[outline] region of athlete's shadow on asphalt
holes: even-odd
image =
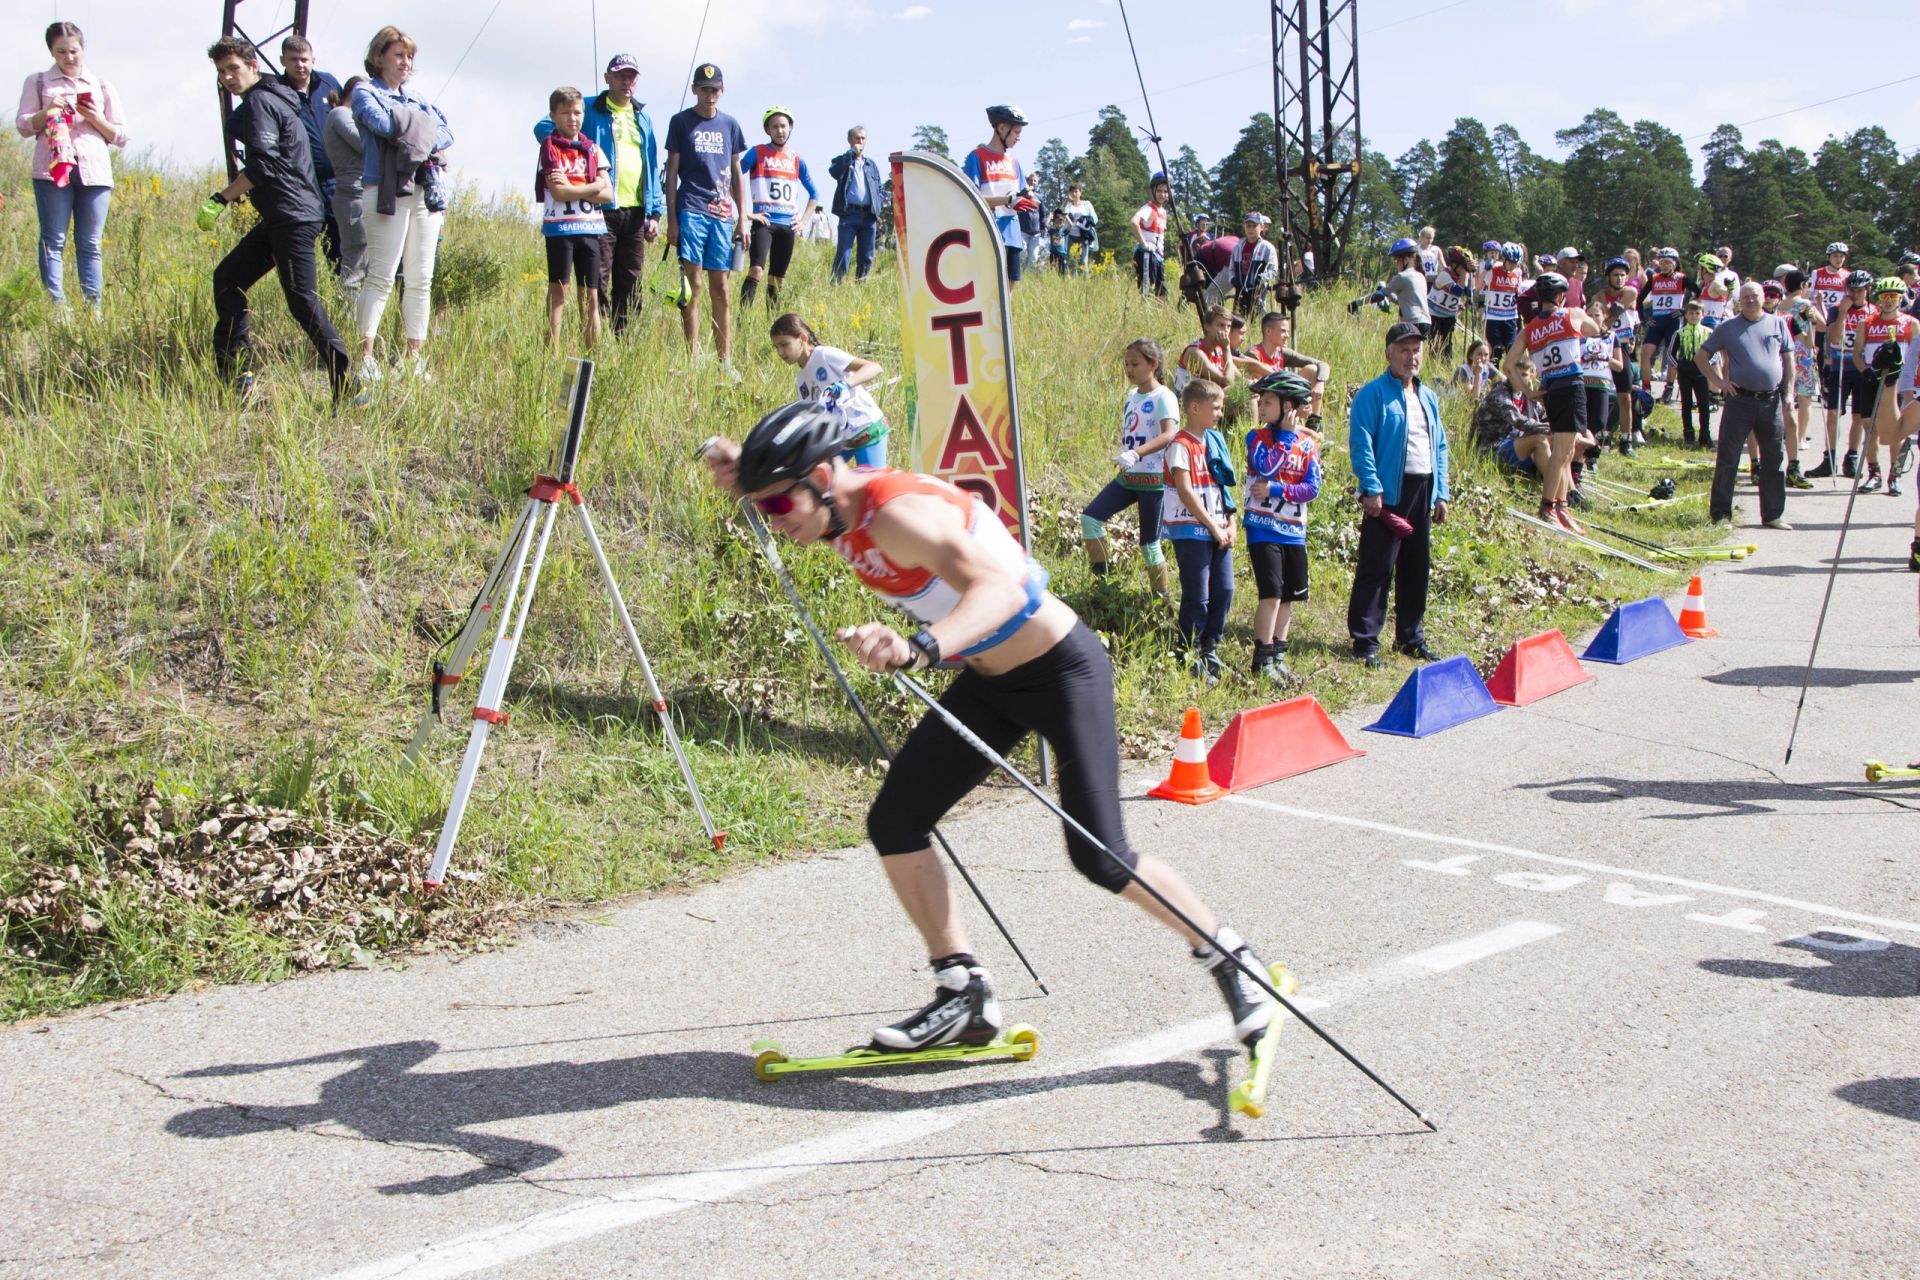
[[[1799,688],[1804,679],[1813,688],[1845,688],[1872,685],[1905,685],[1920,680],[1920,674],[1910,670],[1816,667],[1810,677],[1805,664],[1759,666],[1729,669],[1701,677],[1707,682],[1724,686],[1764,688]]]
[[[1854,1082],[1833,1090],[1836,1097],[1860,1107],[1898,1118],[1920,1122],[1920,1077],[1883,1077]]]
[[[1700,968],[1725,976],[1780,981],[1797,990],[1844,997],[1897,998],[1920,996],[1920,947],[1892,942],[1876,950],[1836,950],[1791,938],[1777,945],[1811,954],[1819,963],[1813,965],[1744,959],[1711,959],[1699,961]]]
[[[365,1140],[420,1150],[461,1151],[479,1163],[471,1171],[379,1186],[381,1193],[443,1195],[523,1176],[561,1158],[565,1150],[546,1143],[484,1131],[509,1121],[606,1109],[632,1103],[684,1099],[718,1100],[817,1112],[890,1113],[1021,1097],[1085,1085],[1146,1083],[1219,1108],[1218,1122],[1200,1134],[1207,1141],[1232,1141],[1242,1136],[1229,1124],[1225,1102],[1230,1073],[1242,1055],[1225,1049],[1206,1053],[1204,1063],[1172,1062],[1088,1069],[1063,1076],[1006,1076],[927,1091],[894,1090],[874,1080],[830,1075],[772,1083],[758,1081],[746,1054],[711,1051],[666,1052],[587,1062],[553,1061],[517,1066],[445,1071],[418,1071],[441,1051],[437,1042],[422,1040],[375,1045],[279,1062],[221,1064],[183,1073],[180,1079],[210,1079],[345,1063],[350,1068],[326,1080],[312,1104],[267,1105],[218,1101],[174,1116],[164,1127],[173,1136],[207,1139],[233,1138],[273,1131],[347,1128]],[[980,1069],[960,1063],[889,1069],[888,1074],[933,1075]],[[637,1138],[645,1139],[644,1120],[634,1120]]]
[[[1692,811],[1678,811],[1648,815],[1657,819],[1690,820],[1775,814],[1772,802],[1823,800],[1845,801],[1862,799],[1857,788],[1867,784],[1795,784],[1761,781],[1702,781],[1633,779],[1602,775],[1596,775],[1515,785],[1517,791],[1545,791],[1553,801],[1572,804],[1601,804],[1645,798],[1692,807]]]

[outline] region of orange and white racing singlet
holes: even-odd
[[[1044,603],[1049,574],[1027,555],[1002,522],[984,503],[946,480],[922,474],[883,468],[860,471],[868,477],[861,510],[852,518],[848,531],[833,541],[834,550],[851,565],[861,583],[891,605],[926,625],[947,617],[960,600],[960,591],[927,568],[896,566],[872,540],[871,521],[884,504],[904,496],[930,496],[950,505],[967,520],[967,530],[992,562],[1023,577],[1027,592],[1026,605],[989,635],[957,656],[973,656],[1009,639]]]
[[[1581,335],[1573,328],[1568,310],[1560,309],[1546,315],[1537,315],[1526,324],[1525,343],[1534,360],[1542,385],[1581,377]]]
[[[1871,369],[1875,353],[1881,345],[1891,342],[1904,348],[1910,344],[1920,328],[1920,321],[1905,313],[1897,312],[1892,316],[1882,316],[1876,313],[1859,324],[1860,359]]]
[[[1823,308],[1830,314],[1845,301],[1848,295],[1847,281],[1851,271],[1847,268],[1834,268],[1829,265],[1815,268],[1811,278],[1811,288]]]
[[[1658,318],[1670,315],[1678,316],[1683,312],[1687,290],[1687,277],[1681,273],[1657,273],[1650,277],[1645,293],[1647,310],[1651,316]]]
[[[1514,320],[1518,319],[1517,300],[1522,278],[1518,270],[1510,267],[1499,266],[1488,272],[1484,318],[1490,320]]]

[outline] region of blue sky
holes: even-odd
[[[1363,120],[1370,142],[1393,158],[1424,136],[1437,140],[1460,114],[1513,123],[1539,151],[1559,155],[1551,136],[1597,105],[1658,120],[1698,143],[1716,125],[1790,112],[1746,129],[1749,142],[1769,136],[1811,149],[1829,134],[1879,122],[1908,150],[1920,146],[1920,81],[1802,111],[1796,108],[1904,74],[1908,59],[1889,59],[1890,70],[1835,74],[1842,59],[1808,58],[1810,42],[1861,50],[1912,27],[1912,0],[1856,0],[1823,8],[1787,0],[1361,0]],[[942,124],[957,151],[985,137],[984,104],[1013,101],[1033,117],[1023,154],[1057,134],[1078,152],[1102,104],[1117,103],[1139,124],[1145,119],[1116,4],[1102,0],[712,0],[700,54],[725,70],[730,88],[724,103],[755,141],[760,112],[777,101],[794,109],[800,151],[821,171],[853,122],[867,123],[875,152],[904,146],[917,123]],[[530,126],[554,84],[600,85],[596,67],[620,50],[643,64],[640,91],[660,129],[680,103],[703,0],[599,0],[596,65],[593,2],[588,0],[312,0],[311,30],[323,68],[343,76],[355,68],[373,30],[392,20],[422,45],[415,86],[449,112],[459,143],[450,157],[464,176],[492,189],[525,187],[532,164]],[[0,24],[8,86],[46,63],[41,30],[56,16],[82,24],[91,62],[124,96],[135,147],[148,146],[178,165],[215,163],[219,139],[207,45],[218,32],[220,0],[4,0]],[[1157,121],[1170,150],[1187,142],[1210,164],[1227,151],[1251,112],[1272,109],[1266,0],[1212,0],[1203,24],[1182,0],[1132,0],[1129,11]],[[240,18],[257,34],[281,25],[291,0],[242,0]],[[1555,62],[1531,52],[1557,43],[1566,49],[1553,89],[1538,88],[1528,70]],[[1656,54],[1620,41],[1657,38],[1672,52]],[[1845,28],[1819,15],[1846,11]]]

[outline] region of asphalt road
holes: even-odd
[[[1135,844],[1174,859],[1245,935],[1301,974],[1304,1008],[1440,1124],[1432,1134],[1302,1027],[1289,1025],[1268,1115],[1250,1122],[1224,1107],[1243,1056],[1225,1041],[1216,993],[1165,934],[1072,874],[1053,825],[1033,803],[1005,803],[948,830],[1053,990],[1040,997],[982,919],[976,933],[1014,1016],[1041,1029],[1037,1060],[757,1082],[748,1045],[770,1035],[798,1053],[838,1050],[925,998],[923,962],[867,851],[823,855],[558,926],[502,953],[175,998],[0,1031],[1,1276],[376,1277],[692,1274],[1171,1275],[1198,1269],[1323,1276],[1896,1276],[1920,1270],[1920,1036],[1920,786],[1863,783],[1862,760],[1917,758],[1915,579],[1902,571],[1912,501],[1862,496],[1793,766],[1780,764],[1844,493],[1794,496],[1795,533],[1751,532],[1762,554],[1708,578],[1710,619],[1723,636],[1644,659],[1556,697],[1415,741],[1346,730],[1368,756],[1203,808],[1129,802]]]

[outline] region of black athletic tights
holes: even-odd
[[[1052,650],[1002,675],[984,676],[971,669],[961,672],[939,701],[994,750],[1005,756],[1030,732],[1038,732],[1054,750],[1061,807],[1131,868],[1137,859],[1127,842],[1119,805],[1113,670],[1104,648],[1082,622]],[[931,845],[931,830],[956,802],[984,780],[994,767],[931,711],[907,736],[867,817],[869,838],[882,856],[915,852]],[[1069,828],[1065,836],[1073,866],[1093,882],[1117,894],[1131,881],[1126,872]]]

